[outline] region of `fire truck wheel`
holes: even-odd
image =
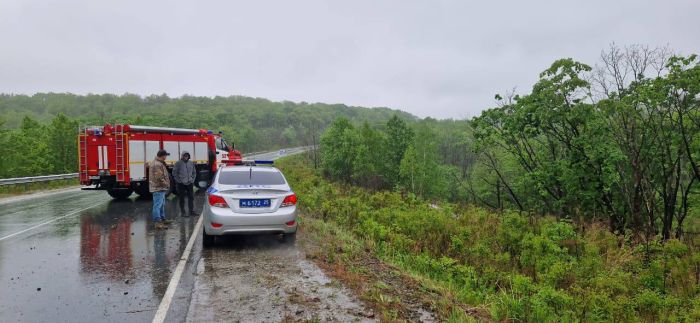
[[[148,199],[152,198],[152,194],[151,192],[147,190],[143,191],[144,190],[138,190],[134,191],[139,195],[140,198]]]
[[[208,187],[209,185],[208,181],[204,180],[199,180],[194,182],[195,186],[200,189],[204,189]]]
[[[148,199],[152,197],[152,194],[149,189],[149,185],[148,182],[132,182],[132,188],[141,198],[145,198]]]
[[[197,172],[194,184],[194,186],[200,189],[205,189],[209,187],[210,185],[210,172],[206,170],[201,170]]]
[[[172,175],[170,177],[170,182],[171,184],[169,192],[166,194],[166,198],[167,198],[171,195],[173,195],[177,196],[177,185]]]
[[[130,189],[110,189],[107,191],[109,195],[115,199],[127,199],[133,192],[133,190],[129,188]]]

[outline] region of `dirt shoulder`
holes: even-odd
[[[276,236],[236,236],[220,238],[214,248],[202,250],[202,255],[198,262],[191,299],[186,321],[191,322],[437,322],[490,321],[489,313],[479,308],[468,308],[456,301],[454,295],[427,280],[412,275],[379,259],[365,243],[330,223],[311,218],[304,218],[296,241],[284,241]]]
[[[191,301],[186,322],[352,322],[376,322],[374,313],[347,288],[325,275],[323,271],[305,256],[294,241],[283,241],[275,236],[244,236],[226,237],[217,240],[217,244],[214,248],[203,250],[197,267]]]
[[[305,218],[304,224],[305,234],[300,239],[299,243],[306,256],[315,262],[326,274],[342,283],[352,290],[376,312],[380,320],[388,322],[404,321],[415,322],[434,322],[450,320],[449,315],[458,303],[450,301],[451,297],[429,282],[424,281],[380,260],[371,252],[371,248],[335,226],[317,219]],[[457,311],[471,315],[465,320],[488,320],[479,311],[459,307]],[[464,317],[456,320],[463,321]]]

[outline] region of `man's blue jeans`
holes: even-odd
[[[165,213],[164,208],[166,191],[160,191],[158,192],[152,192],[153,200],[152,218],[154,222],[158,222],[164,220],[165,220]]]

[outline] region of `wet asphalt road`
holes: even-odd
[[[154,230],[150,219],[151,201],[138,199],[136,193],[127,201],[112,200],[104,191],[81,191],[73,189],[57,193],[33,195],[27,198],[0,201],[0,322],[151,322],[168,285],[173,272],[199,217],[181,217],[178,211],[177,198],[171,196],[166,205],[166,216],[174,221],[168,230]],[[202,255],[201,242],[197,242],[179,285],[167,317],[167,322],[180,322],[186,320],[197,264]],[[204,196],[202,191],[195,191],[195,210],[201,211]],[[259,159],[275,159],[282,156],[276,152],[252,157]]]
[[[151,201],[133,198],[126,201],[115,201],[102,191],[69,191],[30,199],[0,204],[0,301],[0,317],[2,322],[88,322],[111,321],[146,322],[151,320],[166,289],[173,270],[188,240],[197,218],[178,216],[177,198],[171,198],[166,205],[166,216],[174,221],[169,230],[155,231],[150,220]],[[203,194],[199,192],[194,203],[201,210]]]

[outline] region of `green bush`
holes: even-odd
[[[396,191],[373,191],[327,181],[301,157],[283,159],[279,164],[299,197],[299,205],[304,215],[319,218],[351,232],[380,258],[445,289],[466,307],[480,307],[488,309],[493,319],[536,322],[669,321],[697,321],[700,316],[700,296],[697,279],[700,275],[700,252],[690,244],[677,240],[662,241],[658,239],[636,240],[629,236],[616,236],[599,224],[587,225],[581,233],[570,223],[547,217],[532,217],[509,211],[497,213],[478,208],[439,202],[438,206],[413,194]],[[454,320],[467,314],[453,311],[445,320]]]

